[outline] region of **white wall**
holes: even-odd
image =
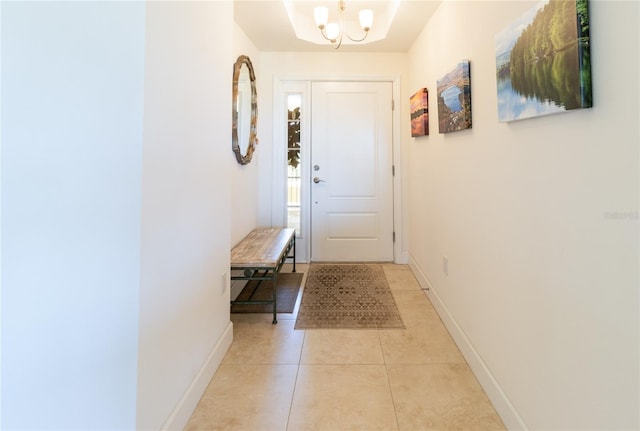
[[[254,228],[258,226],[259,184],[259,176],[260,164],[263,158],[264,149],[262,143],[264,121],[262,112],[259,108],[257,118],[258,144],[251,162],[246,165],[241,165],[235,162],[235,157],[231,149],[231,137],[228,144],[229,153],[227,157],[231,166],[231,224],[231,246],[235,245]],[[259,73],[261,69],[259,51],[247,37],[238,25],[234,23],[233,51],[234,63],[239,55],[248,55],[256,73],[256,88],[259,101],[264,97],[262,93],[263,85]],[[232,75],[230,72],[229,81],[231,82]]]
[[[453,334],[510,429],[552,430],[639,429],[639,372],[638,217],[639,185],[638,30],[639,4],[635,2],[591,1],[591,48],[594,108],[512,123],[497,123],[494,35],[532,6],[531,2],[444,1],[410,51],[410,88],[429,87],[431,136],[410,141],[408,148],[411,246],[412,266]],[[436,81],[462,59],[471,60],[473,129],[442,135],[437,130]],[[449,276],[443,274],[443,256],[449,257]]]
[[[230,169],[235,162],[230,148],[231,118],[231,71],[234,60],[230,44],[221,42],[233,31],[232,2],[148,2],[147,7],[145,78],[144,151],[143,156],[140,308],[137,429],[182,429],[230,344],[232,336],[229,315],[228,271],[229,267],[231,201]]]
[[[310,52],[262,52],[260,58],[261,70],[257,71],[263,83],[259,100],[261,112],[260,130],[261,142],[260,148],[261,156],[260,189],[260,223],[270,225],[281,221],[272,219],[274,203],[281,202],[283,198],[274,194],[274,145],[281,145],[274,142],[274,101],[279,95],[273,93],[275,80],[305,81],[320,80],[365,80],[380,79],[391,80],[398,79],[400,101],[396,100],[397,114],[401,120],[409,116],[409,107],[400,102],[409,98],[409,89],[404,85],[407,74],[408,57],[406,53],[353,53],[337,52],[328,47],[326,53]],[[405,193],[402,167],[396,161],[396,187],[395,191],[398,205],[405,200],[401,197]],[[395,142],[394,154],[399,158],[403,151],[403,144],[410,135],[409,130],[403,127],[400,134],[402,142]],[[401,213],[403,227],[407,225],[405,211],[398,207],[395,216]],[[407,244],[406,228],[397,234],[403,239],[402,244]],[[407,249],[402,248],[395,258],[399,260]]]
[[[2,413],[2,429],[182,429],[232,340],[229,306],[228,274],[231,224],[230,167],[234,161],[230,150],[232,45],[218,43],[232,33],[232,2],[2,2],[2,12]]]
[[[136,412],[138,298],[140,246],[140,209],[143,114],[144,3],[2,2],[2,308],[2,429],[134,429]]]

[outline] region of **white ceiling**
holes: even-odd
[[[257,48],[262,51],[306,51],[329,52],[335,51],[330,45],[320,45],[305,41],[297,38],[282,0],[234,0],[234,19]],[[346,0],[346,12],[347,16],[357,20],[357,10],[367,7],[367,2],[372,3],[378,8],[380,3],[391,3],[395,1],[399,1],[398,9],[385,39],[367,44],[363,43],[342,46],[338,51],[357,52],[407,52],[441,2],[442,0]],[[302,0],[290,0],[299,11],[309,10],[311,15],[314,6],[320,4],[326,4],[326,1]],[[337,15],[338,0],[330,10],[330,16]],[[377,22],[374,16],[374,29]]]

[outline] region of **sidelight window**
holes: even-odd
[[[291,93],[287,95],[287,107],[288,111],[287,122],[287,227],[295,229],[297,235],[301,235],[301,146],[301,115],[302,95],[298,93]]]

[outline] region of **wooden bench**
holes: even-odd
[[[273,324],[277,323],[276,315],[277,311],[276,301],[277,295],[277,277],[287,258],[293,258],[293,272],[296,272],[295,265],[295,230],[287,228],[271,228],[261,227],[253,230],[231,250],[231,262],[230,266],[232,271],[242,271],[242,275],[232,275],[230,280],[259,280],[248,300],[242,301],[231,301],[231,304],[273,304]],[[251,300],[261,282],[265,280],[271,280],[273,288],[272,301]],[[292,250],[294,255],[289,256]]]

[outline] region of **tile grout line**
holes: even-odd
[[[385,362],[384,366],[385,368],[385,374],[387,378],[387,382],[393,406],[394,414],[396,422],[397,428],[399,431],[400,429],[399,418],[396,401],[394,395],[393,391],[391,387],[391,383],[390,381],[388,364]]]
[[[298,384],[298,380],[300,372],[301,362],[305,344],[307,332],[306,330],[302,330],[303,332],[303,339],[299,355],[298,360],[295,379],[289,409],[285,431],[289,429],[289,425],[291,420],[291,416],[293,411],[293,405]],[[296,313],[296,319],[294,319],[294,326],[293,331],[295,331],[295,322],[297,322],[297,313],[299,312],[299,308],[301,304],[303,290],[306,281],[306,277],[308,273],[308,268],[301,282],[301,287],[299,291],[299,297],[297,300],[297,311],[294,306],[294,310]]]
[[[396,401],[392,390],[391,385],[389,374],[389,369],[386,355],[385,354],[385,350],[382,343],[381,331],[377,330],[380,349],[382,354],[382,356],[385,370],[385,374],[389,391],[391,398],[393,409],[397,430],[400,430],[399,418]],[[405,330],[406,330],[406,326],[400,309],[396,302],[396,307]],[[391,288],[391,284],[385,271],[385,278],[393,296],[395,292]],[[394,303],[395,301],[395,295],[394,297]]]
[[[291,419],[293,408],[294,399],[295,399],[296,390],[298,386],[298,381],[300,370],[302,353],[304,348],[304,344],[306,337],[306,329],[304,332],[303,339],[302,348],[301,348],[297,366],[295,380],[291,398],[289,406],[289,409],[285,431],[289,429],[289,426]]]
[[[389,372],[389,365],[385,354],[385,350],[383,347],[382,339],[380,330],[378,330],[378,339],[381,352],[385,369],[385,375],[387,379],[387,383],[392,402],[394,415],[397,429],[400,431],[399,414],[398,416],[397,406],[393,391],[391,387]],[[405,331],[406,329],[405,321],[400,309],[396,304],[400,318],[403,324]],[[394,293],[386,273],[385,271],[385,278],[390,289],[393,296]],[[394,301],[395,303],[395,296]]]

